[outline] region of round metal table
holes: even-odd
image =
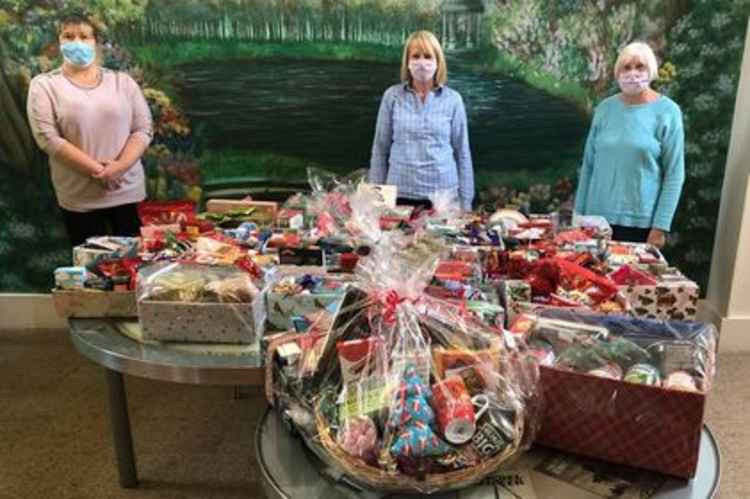
[[[240,354],[218,355],[178,345],[142,343],[129,338],[119,331],[128,321],[113,319],[69,319],[70,337],[75,348],[84,356],[105,368],[114,444],[121,486],[126,488],[135,487],[138,483],[123,374],[169,382],[205,385],[225,385],[232,386],[263,385],[264,373],[257,349]]]
[[[698,468],[695,478],[691,480],[679,480],[662,475],[581,458],[542,448],[533,448],[514,465],[513,471],[522,471],[525,477],[529,477],[537,499],[586,499],[651,497],[655,499],[705,499],[715,497],[718,491],[720,474],[720,457],[717,443],[707,426],[704,426],[701,438]],[[255,443],[257,460],[263,476],[263,484],[268,498],[277,499],[318,498],[333,499],[365,498],[369,499],[418,497],[386,495],[361,489],[325,466],[306,446],[300,437],[293,435],[275,412],[269,409],[264,416],[256,432]],[[444,499],[491,499],[520,497],[497,485],[480,485],[465,490],[444,494],[437,494],[429,497]]]

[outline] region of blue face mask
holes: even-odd
[[[71,42],[64,42],[60,47],[64,60],[72,65],[84,68],[90,66],[94,61],[96,53],[94,47],[87,43],[79,41],[75,41]]]

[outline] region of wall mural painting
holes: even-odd
[[[666,255],[705,287],[707,278],[750,0],[220,0],[0,0],[0,292],[46,291],[51,285],[51,269],[71,261],[44,158],[34,145],[24,113],[29,79],[60,64],[55,24],[66,12],[85,12],[106,34],[103,52],[105,66],[127,71],[141,84],[154,116],[156,137],[145,157],[149,196],[154,199],[187,198],[196,200],[223,189],[257,189],[273,185],[282,194],[303,185],[308,164],[343,173],[367,166],[379,100],[385,88],[397,80],[402,43],[411,30],[430,29],[439,36],[447,52],[450,84],[463,95],[467,109],[480,206],[528,205],[533,212],[550,211],[572,195],[592,110],[598,101],[616,91],[612,71],[619,47],[637,38],[651,43],[662,61],[657,88],[681,105],[685,116],[687,180]]]

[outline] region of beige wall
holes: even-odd
[[[722,343],[734,349],[750,350],[750,329],[743,335],[744,327],[750,326],[750,186],[748,181],[750,172],[750,31],[748,31],[734,113],[732,132],[727,160],[711,268],[711,272],[706,300],[710,311],[722,326]],[[745,323],[740,327],[739,321]]]

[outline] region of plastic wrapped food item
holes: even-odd
[[[360,188],[366,178],[366,170],[358,170],[343,177],[310,166],[307,178],[313,192],[305,199],[297,199],[294,203],[304,203],[306,216],[313,221],[315,235],[321,239],[336,240],[344,244],[349,243],[354,246],[375,244],[379,239],[381,232],[381,218],[387,208],[380,202],[378,193],[371,189]]]
[[[167,341],[184,341],[220,343],[253,343],[262,334],[265,320],[265,309],[263,296],[250,274],[236,267],[220,266],[208,266],[191,263],[168,263],[164,262],[143,267],[139,270],[136,291],[139,315],[144,339]]]
[[[590,229],[594,231],[595,237],[607,239],[611,239],[612,235],[612,229],[610,225],[604,217],[598,216],[573,214],[572,226],[586,229]]]
[[[178,224],[184,223],[190,215],[194,215],[196,206],[194,202],[190,201],[145,201],[138,204],[137,211],[141,222],[144,226],[153,225]]]
[[[658,369],[650,364],[635,364],[629,368],[623,379],[627,382],[659,386],[661,383],[661,377]]]
[[[611,379],[618,380],[622,379],[623,374],[622,370],[618,364],[613,363],[609,363],[602,366],[587,372],[592,375]]]
[[[54,275],[56,288],[64,290],[73,290],[84,289],[86,282],[93,276],[84,266],[70,266],[68,267],[59,267],[54,271]]]
[[[173,302],[193,302],[226,303],[251,302],[258,294],[259,290],[249,275],[233,267],[218,267],[187,263],[160,263],[143,267],[138,273],[137,298],[140,302],[146,300]]]
[[[84,244],[77,246],[73,248],[73,262],[74,266],[78,266],[85,267],[90,270],[94,270],[101,261],[136,257],[139,249],[139,239],[131,237],[105,236],[89,237]]]
[[[676,371],[667,376],[663,383],[664,388],[675,390],[692,391],[697,391],[697,389],[695,378],[686,371]]]
[[[467,308],[424,294],[438,264],[437,254],[416,260],[405,249],[416,243],[403,240],[404,234],[386,233],[368,258],[361,260],[331,323],[323,328],[312,325],[308,332],[286,340],[299,345],[303,355],[293,359],[295,375],[288,374],[289,358],[282,358],[277,351],[270,354],[274,404],[283,412],[289,407],[304,407],[316,424],[314,430],[297,427],[315,452],[354,483],[381,491],[430,493],[460,488],[479,481],[532,443],[537,423],[539,402],[535,388],[539,370],[535,358],[519,349],[522,341],[480,321]]]
[[[376,426],[372,419],[366,416],[357,416],[349,419],[343,426],[338,434],[338,442],[342,449],[346,451],[350,456],[362,459],[366,461],[372,460],[375,456],[378,435]]]
[[[444,190],[442,191],[437,191],[430,196],[430,200],[432,204],[432,212],[429,216],[437,219],[450,220],[460,218],[462,214],[462,210],[460,205],[460,201],[455,190]]]

